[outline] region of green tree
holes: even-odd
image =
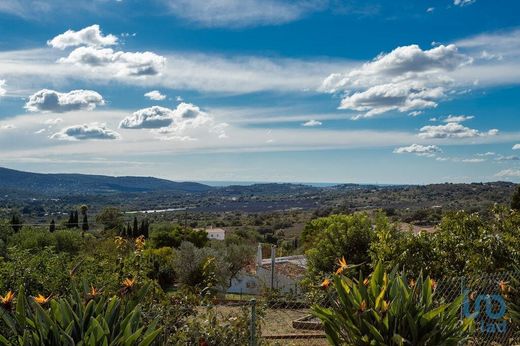
[[[350,215],[335,215],[311,221],[306,228],[305,240],[307,248],[308,271],[309,277],[312,281],[318,280],[324,275],[334,271],[337,267],[337,260],[344,257],[348,263],[358,264],[370,262],[370,256],[369,251],[371,242],[377,230],[378,224],[374,230],[370,217],[364,213],[357,213]]]
[[[119,231],[123,228],[123,214],[119,208],[113,207],[105,207],[100,213],[96,215],[96,223],[103,225],[106,231],[110,231],[114,230]]]
[[[89,229],[88,217],[86,213],[83,215],[82,228],[81,226],[83,232],[84,231],[88,231]]]
[[[516,191],[515,192],[512,197],[511,204],[511,209],[515,210],[520,211],[520,186],[518,186]]]
[[[18,215],[19,214],[13,214],[11,220],[11,226],[13,230],[15,233],[19,232],[22,228],[22,221]]]
[[[56,220],[52,219],[49,227],[49,232],[51,233],[55,232],[56,228],[55,221]]]

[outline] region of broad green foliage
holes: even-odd
[[[171,344],[191,346],[210,345],[249,345],[250,337],[250,308],[246,306],[237,311],[233,315],[225,316],[219,316],[215,308],[209,307],[204,312],[199,318],[187,321],[170,340]],[[257,345],[262,344],[259,341]]]
[[[520,186],[518,186],[515,192],[512,197],[511,204],[511,209],[518,211],[520,211]]]
[[[50,248],[45,248],[33,254],[30,250],[23,250],[15,248],[9,248],[6,258],[0,258],[0,288],[2,291],[13,290],[23,284],[29,294],[44,293],[56,293],[65,291],[70,287],[69,264],[69,256],[64,253],[57,253]]]
[[[170,247],[178,248],[183,241],[188,241],[200,248],[204,246],[207,242],[207,233],[204,231],[200,231],[189,229],[185,229],[178,225],[174,226],[167,224],[160,224],[154,226],[150,232],[150,238],[153,248]]]
[[[369,279],[364,280],[362,274],[358,280],[342,276],[334,275],[333,282],[335,297],[331,307],[317,306],[313,307],[313,313],[323,322],[327,338],[332,345],[353,345],[357,346],[366,345],[418,345],[431,346],[456,345],[469,338],[473,323],[471,319],[460,320],[460,310],[463,300],[462,295],[449,304],[435,302],[435,282],[428,278],[424,279],[420,277],[415,281],[408,282],[405,276],[398,274],[396,270],[386,274],[383,264],[377,264]]]
[[[71,254],[75,254],[79,252],[83,244],[81,232],[74,230],[59,230],[51,233],[46,229],[34,229],[26,227],[17,233],[13,234],[9,239],[9,245],[16,246],[22,249],[28,249],[35,252],[46,247],[53,247],[58,252],[66,252]]]
[[[213,286],[225,286],[228,282],[230,276],[227,265],[222,255],[215,249],[206,247],[204,248],[198,248],[189,242],[183,242],[179,248],[174,253],[174,266],[176,269],[178,282],[181,286],[195,288],[200,290],[208,287],[209,282]]]
[[[323,276],[324,273],[330,273],[335,266],[337,259],[344,257],[348,263],[361,263],[370,261],[369,252],[370,245],[373,239],[375,234],[370,217],[362,212],[350,215],[334,215],[327,217],[314,220],[307,225],[302,236],[303,240],[307,245],[308,267],[309,275],[311,279]]]
[[[119,208],[113,207],[105,207],[96,217],[96,223],[103,225],[105,231],[119,231],[123,226],[123,214]]]
[[[166,247],[156,249],[148,249],[143,252],[143,260],[145,265],[147,278],[157,280],[158,284],[164,289],[172,286],[175,280],[174,253],[172,248]]]
[[[148,288],[144,286],[133,299],[127,298],[96,296],[95,292],[87,293],[82,297],[75,289],[68,298],[44,299],[39,302],[26,296],[22,285],[17,296],[16,306],[10,311],[0,308],[3,319],[12,334],[9,341],[6,336],[0,336],[1,345],[94,345],[136,345],[143,346],[152,345],[162,331],[154,322],[147,326],[143,325],[141,307],[137,302],[144,297]]]

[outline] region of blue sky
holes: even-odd
[[[3,0],[0,4],[0,166],[40,172],[75,172],[117,175],[151,175],[175,180],[401,183],[471,182],[506,180],[520,182],[520,28],[518,3],[499,4],[482,0],[408,1],[284,0],[115,0],[71,1]]]

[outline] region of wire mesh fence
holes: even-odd
[[[520,345],[518,337],[518,331],[508,318],[508,302],[509,283],[515,278],[520,281],[520,273],[514,272],[502,272],[471,277],[447,278],[438,282],[435,291],[435,299],[439,302],[451,302],[459,296],[464,294],[464,302],[461,308],[460,315],[461,319],[468,317],[475,319],[475,333],[467,345]],[[255,307],[254,320],[258,323],[257,334],[254,339],[254,345],[324,345],[328,344],[322,325],[318,319],[313,316],[311,309],[313,304],[323,304],[327,305],[327,301],[316,301],[303,294],[274,295],[270,292],[257,296],[254,303]],[[329,296],[325,299],[335,299]]]

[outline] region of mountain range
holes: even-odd
[[[214,189],[208,185],[192,182],[177,182],[151,177],[144,177],[124,176],[118,177],[98,175],[78,174],[47,174],[26,172],[10,169],[0,167],[0,189],[4,191],[29,191],[35,194],[53,195],[74,194],[98,194],[117,193],[140,192],[156,192],[154,191],[189,193],[201,193]]]

